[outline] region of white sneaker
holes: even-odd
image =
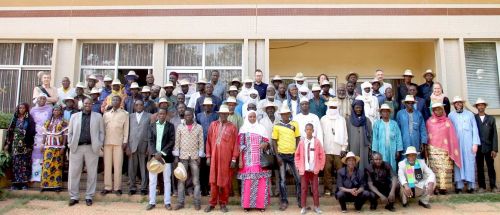
[[[317,214],[322,214],[322,210],[318,207],[316,207],[315,209],[314,207],[314,212]]]
[[[301,214],[306,214],[307,213],[307,209],[305,207],[301,209]]]

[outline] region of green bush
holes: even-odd
[[[6,176],[5,175],[7,168],[9,168],[11,160],[11,158],[9,154],[3,151],[1,152],[0,153],[0,177]]]
[[[0,112],[0,129],[4,129],[8,128],[8,127],[10,124],[12,120],[13,116],[13,114]]]

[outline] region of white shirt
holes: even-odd
[[[189,100],[188,106],[189,108],[193,108],[193,109],[195,108],[197,99],[201,97],[200,93],[198,92],[196,92],[192,94]]]
[[[315,160],[314,153],[314,138],[310,139],[304,138],[304,153],[305,167],[305,171],[314,171],[314,165],[315,163],[314,158]],[[310,160],[309,161],[309,162],[306,161]]]
[[[139,124],[142,116],[144,112],[143,110],[142,112],[138,113],[140,112],[136,112],[136,119],[138,124]]]
[[[347,151],[348,141],[348,137],[346,125],[346,121],[341,115],[336,119],[332,119],[326,115],[321,118],[321,123],[323,132],[323,146],[326,154],[335,155],[340,155],[342,151]],[[336,128],[336,123],[342,123],[342,130]],[[337,142],[336,139],[337,138],[345,139],[341,142]],[[338,135],[341,135],[345,138],[342,138]]]
[[[70,88],[66,93],[63,89],[63,87],[58,87],[57,90],[59,100],[58,102],[59,104],[64,106],[63,100],[69,97],[74,98],[76,95],[75,88]]]
[[[481,122],[484,122],[485,115],[481,116],[479,116],[481,120]]]
[[[291,104],[292,119],[296,120],[295,119],[295,118],[297,115],[297,110],[298,104],[297,106],[298,101],[298,97],[297,96],[297,100],[293,100],[293,99],[290,100]]]
[[[320,142],[323,147],[323,132],[320,121],[317,115],[310,113],[306,115],[305,115],[301,113],[296,115],[297,116],[292,119],[298,123],[300,131],[301,137],[306,137],[305,128],[307,124],[311,123],[314,127],[314,129],[313,136],[317,138]]]

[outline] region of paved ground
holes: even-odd
[[[191,205],[187,205],[187,208],[180,211],[167,211],[162,207],[158,207],[151,211],[144,211],[146,203],[136,202],[115,202],[119,200],[96,201],[92,207],[86,206],[84,202],[72,207],[67,207],[67,201],[45,200],[30,200],[21,198],[10,198],[5,201],[0,201],[0,208],[5,214],[20,215],[41,215],[48,214],[52,215],[101,214],[105,215],[150,214],[187,214],[192,215],[205,213],[201,211],[195,211]],[[396,213],[392,213],[380,208],[375,212],[367,210],[366,204],[362,214],[413,214],[428,215],[435,214],[439,215],[456,214],[493,214],[498,215],[500,210],[500,202],[490,203],[476,203],[454,204],[448,203],[444,201],[432,204],[432,209],[425,209],[416,205],[413,201],[409,208],[403,208],[398,204]],[[292,206],[285,212],[279,211],[276,203],[279,199],[272,198],[274,204],[264,213],[256,211],[252,211],[248,214],[300,214],[300,210],[296,206]],[[339,214],[340,208],[334,198],[321,198],[322,208],[325,214]],[[235,205],[231,205],[229,214],[246,214],[241,208]],[[353,209],[353,205],[349,205],[349,210],[350,214],[356,214]],[[213,214],[223,214],[216,210]],[[314,214],[310,212],[307,214]]]

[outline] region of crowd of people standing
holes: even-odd
[[[289,206],[286,173],[293,175],[297,205],[303,214],[310,210],[320,214],[319,195],[335,196],[343,213],[347,211],[346,202],[354,202],[354,208],[360,212],[365,202],[369,202],[371,210],[376,210],[379,201],[385,204],[386,209],[394,212],[396,197],[400,196],[403,207],[407,206],[410,198],[419,197],[418,205],[430,209],[430,195],[446,195],[452,189],[457,193],[485,192],[484,162],[487,166],[491,192],[497,192],[493,161],[498,151],[498,139],[495,118],[485,113],[488,103],[479,97],[470,107],[477,109],[477,115],[465,108],[466,101],[459,96],[448,99],[440,83],[434,81],[435,75],[430,69],[422,73],[426,83],[419,85],[412,82],[413,74],[411,70],[403,71],[403,82],[394,88],[384,80],[383,70],[376,70],[374,79],[357,85],[359,74],[352,72],[334,89],[326,74],[321,74],[310,89],[303,74],[297,73],[292,84],[285,85],[280,76],[274,76],[269,84],[262,82],[263,72],[257,69],[254,78],[241,81],[237,78],[226,84],[219,80],[220,72],[212,71],[209,81],[201,79],[196,82],[196,92],[190,88],[191,82],[180,80],[176,72],[169,73],[169,81],[163,86],[156,85],[153,74],[148,74],[145,86],[137,84],[138,75],[132,70],[125,76],[126,84],[105,75],[99,88],[97,76],[90,75],[72,88],[69,78],[62,78],[60,89],[52,87],[50,73],[40,73],[42,84],[33,90],[33,101],[18,104],[3,148],[12,154],[12,189],[27,189],[31,182],[40,182],[41,190],[60,192],[63,188],[64,171],[68,170],[69,207],[79,203],[80,179],[83,171],[87,179],[85,199],[87,205],[91,207],[95,195],[99,162],[104,165],[104,188],[101,195],[112,193],[122,196],[122,172],[129,177],[128,195],[148,195],[149,201],[146,210],[156,208],[156,196],[160,189],[164,194],[164,205],[167,210],[179,210],[185,207],[185,194],[192,196],[195,210],[201,210],[201,196],[211,196],[205,211],[210,212],[219,204],[221,212],[228,212],[229,196],[241,196],[241,207],[246,211],[253,209],[264,211],[271,203],[271,196],[279,196],[279,209],[283,211]],[[313,208],[306,204],[310,185],[313,198]],[[319,193],[318,176],[323,175],[324,193]],[[171,202],[171,195],[178,195],[176,205]]]

